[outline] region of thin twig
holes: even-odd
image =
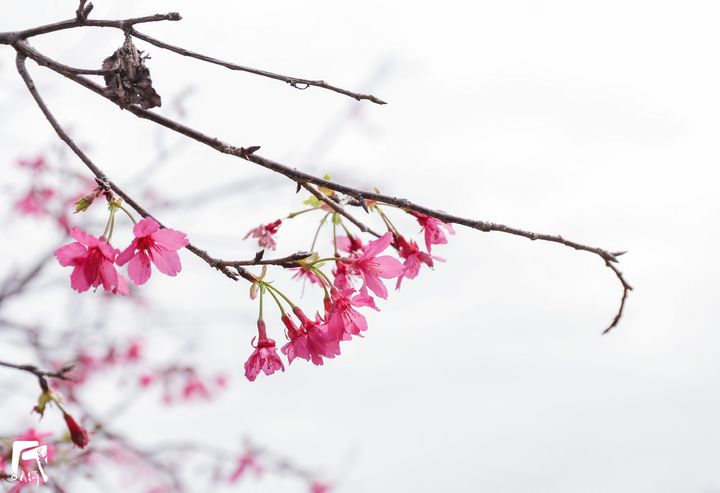
[[[326,204],[336,212],[346,218],[364,232],[369,233],[378,238],[382,236],[358,220],[344,209],[340,204],[323,194],[314,187],[309,185],[305,182],[298,182],[302,188],[308,191],[319,200]]]
[[[219,260],[218,262],[222,265],[230,267],[264,265],[274,265],[287,268],[298,267],[298,261],[310,257],[313,252],[297,252],[297,253],[281,258],[270,259],[256,258],[252,260],[231,261]]]
[[[65,367],[58,371],[51,372],[42,370],[33,365],[25,364],[16,364],[0,361],[0,366],[18,370],[30,373],[39,378],[53,378],[68,381],[73,381],[73,378],[65,375],[72,370],[72,366]]]
[[[127,31],[137,24],[164,21],[177,21],[181,20],[181,15],[175,12],[171,12],[166,14],[157,14],[149,16],[119,20],[93,20],[80,18],[76,18],[19,31],[0,33],[0,44],[14,44],[15,42],[36,36],[73,28],[84,27],[108,27]]]
[[[234,71],[241,71],[285,82],[291,86],[298,89],[305,89],[311,86],[329,90],[334,92],[348,96],[357,100],[367,100],[380,105],[386,104],[386,102],[372,95],[358,93],[343,89],[320,80],[314,80],[287,76],[263,70],[227,62],[166,43],[139,32],[132,28],[129,31],[132,36],[147,42],[157,47],[171,51],[180,55],[197,59],[212,64],[219,65]]]

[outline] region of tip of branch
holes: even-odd
[[[384,105],[388,103],[374,96],[371,95],[367,98],[374,103],[381,105]]]
[[[167,14],[167,20],[172,21],[178,21],[182,20],[182,19],[181,15],[177,12],[171,12]]]

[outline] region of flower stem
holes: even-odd
[[[102,237],[107,239],[107,237],[110,232],[113,221],[114,215],[116,210],[114,204],[110,204],[109,206],[110,214],[104,230],[102,236],[101,234]]]
[[[133,216],[125,207],[120,204],[117,204],[117,207],[123,211],[130,219],[133,223],[133,224],[137,224],[137,221]]]
[[[398,235],[399,235],[399,233],[397,229],[386,215],[380,208],[378,205],[375,205],[375,209],[376,209],[390,231]]]
[[[310,250],[310,251],[314,251],[315,247],[320,231],[324,225],[326,221],[327,217],[332,213],[327,213],[321,220],[316,230]]]
[[[313,208],[309,208],[294,212],[288,214],[287,219],[292,219],[302,214],[316,210],[322,208],[320,207],[311,207]]]
[[[271,290],[275,292],[279,295],[289,304],[292,309],[296,306],[289,298],[276,288],[270,284],[261,281],[261,284]]]
[[[285,315],[285,311],[282,305],[274,292],[270,289],[268,289],[268,293],[272,296],[283,316]]]

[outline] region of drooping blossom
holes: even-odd
[[[342,290],[333,289],[331,293],[331,300],[326,299],[327,321],[328,329],[331,335],[338,340],[348,340],[352,335],[360,336],[363,331],[367,330],[368,326],[365,317],[357,311],[354,307],[367,306],[367,302],[364,298],[350,297],[355,291],[351,288]]]
[[[53,189],[43,187],[39,188],[33,186],[28,192],[15,202],[15,207],[21,214],[35,216],[42,216],[48,213],[45,206],[45,202],[54,196],[55,193]]]
[[[332,337],[327,326],[317,313],[314,321],[308,318],[299,307],[293,307],[293,311],[302,323],[299,328],[287,313],[281,318],[287,329],[287,334],[290,341],[280,349],[287,356],[290,364],[296,357],[310,361],[316,365],[323,365],[323,358],[332,358],[340,354],[339,339]]]
[[[352,288],[351,275],[348,269],[348,265],[341,261],[336,263],[332,272],[334,277],[333,282],[334,287],[340,290]]]
[[[72,442],[79,447],[82,448],[86,447],[89,442],[89,437],[87,431],[80,425],[77,422],[69,413],[63,412],[63,416],[69,431]]]
[[[335,244],[338,249],[349,253],[353,253],[364,250],[365,246],[359,238],[353,235],[347,236],[337,236],[335,239]]]
[[[386,300],[388,292],[381,279],[382,278],[388,279],[400,276],[403,272],[402,264],[395,258],[387,255],[379,256],[390,244],[392,240],[392,233],[388,232],[379,239],[369,242],[362,254],[352,257],[349,265],[350,271],[359,273],[363,279],[363,285],[369,289],[377,296]]]
[[[311,268],[306,266],[300,266],[300,267],[288,269],[295,272],[292,278],[295,279],[305,279],[309,280],[313,284],[322,284],[320,280],[317,275],[313,272]]]
[[[139,285],[144,284],[151,276],[151,261],[161,273],[171,276],[177,275],[181,270],[181,264],[177,250],[186,246],[189,242],[185,234],[179,231],[167,228],[162,228],[152,217],[146,217],[137,223],[133,228],[133,233],[135,237],[127,248],[118,255],[117,264],[121,266],[129,262],[128,267],[128,274],[131,280]]]
[[[442,229],[443,227],[449,234],[456,234],[452,226],[452,225],[430,216],[418,212],[410,211],[410,212],[417,220],[424,231],[425,241],[428,252],[431,252],[431,246],[435,244],[447,244],[447,239]]]
[[[398,277],[395,289],[399,289],[404,278],[414,279],[418,275],[421,265],[424,264],[431,268],[435,267],[433,260],[438,260],[443,261],[441,257],[434,256],[422,251],[414,240],[407,241],[402,235],[396,235],[394,243],[400,257],[404,259],[403,268],[403,274]]]
[[[258,320],[258,335],[257,346],[244,365],[245,371],[245,375],[250,381],[254,381],[261,371],[267,375],[271,375],[278,370],[285,371],[284,366],[277,352],[274,340],[267,338],[265,323],[263,320]]]
[[[237,464],[230,476],[228,481],[231,483],[235,483],[245,475],[248,471],[252,471],[257,477],[262,473],[262,467],[257,459],[257,455],[253,450],[248,450],[241,455],[237,460]]]
[[[276,234],[283,220],[279,219],[276,221],[256,227],[248,232],[243,239],[246,239],[250,237],[256,238],[260,247],[272,250],[276,249],[276,243],[273,235]]]
[[[72,288],[80,293],[86,291],[91,287],[97,287],[102,284],[105,291],[125,295],[129,294],[128,285],[123,276],[117,273],[114,262],[119,250],[112,247],[103,237],[97,238],[77,228],[71,228],[70,234],[76,241],[58,248],[54,253],[62,267],[73,266],[73,270],[70,277]]]
[[[307,333],[302,329],[298,327],[290,315],[284,312],[281,319],[286,328],[286,334],[289,339],[288,343],[281,347],[281,352],[287,356],[289,364],[297,357],[304,359],[309,361],[311,357],[308,348],[308,342]],[[320,360],[320,364],[322,364],[322,360]]]

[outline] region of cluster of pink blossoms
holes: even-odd
[[[389,231],[379,238],[366,244],[348,232],[346,236],[334,236],[335,257],[325,259],[304,260],[298,268],[295,278],[307,279],[324,290],[323,314],[316,313],[314,318],[309,317],[274,286],[262,280],[263,275],[255,281],[261,291],[270,294],[279,307],[287,341],[280,349],[290,365],[297,358],[304,359],[316,365],[323,365],[324,360],[333,358],[341,354],[341,344],[363,334],[368,328],[367,319],[357,309],[368,307],[379,311],[374,298],[387,299],[389,293],[384,280],[396,279],[396,289],[400,289],[403,278],[413,279],[418,275],[422,264],[432,269],[435,260],[443,260],[430,254],[432,245],[448,243],[444,232],[455,233],[450,225],[430,216],[412,212],[424,232],[427,252],[422,251],[415,241],[406,239],[388,222]],[[284,372],[285,366],[277,350],[276,342],[267,336],[267,330],[262,315],[258,321],[258,335],[253,344],[255,348],[245,364],[245,376],[253,382],[261,372],[270,375],[279,370]],[[329,261],[335,262],[331,279],[320,269],[320,265]],[[265,231],[265,242],[274,246],[276,241]],[[391,246],[397,254],[397,258],[384,253]],[[291,312],[286,312],[283,302],[289,305]]]
[[[171,276],[177,275],[181,270],[180,258],[177,251],[189,243],[185,233],[171,229],[163,228],[151,217],[146,217],[133,226],[134,237],[129,246],[122,251],[113,247],[103,236],[98,238],[77,228],[72,228],[69,233],[76,241],[58,248],[54,253],[62,266],[73,268],[70,276],[72,288],[81,293],[92,287],[96,288],[102,285],[105,291],[115,294],[128,295],[129,290],[127,282],[123,276],[117,272],[116,267],[128,264],[127,271],[129,277],[137,286],[146,283],[151,275],[151,262],[161,273]]]

